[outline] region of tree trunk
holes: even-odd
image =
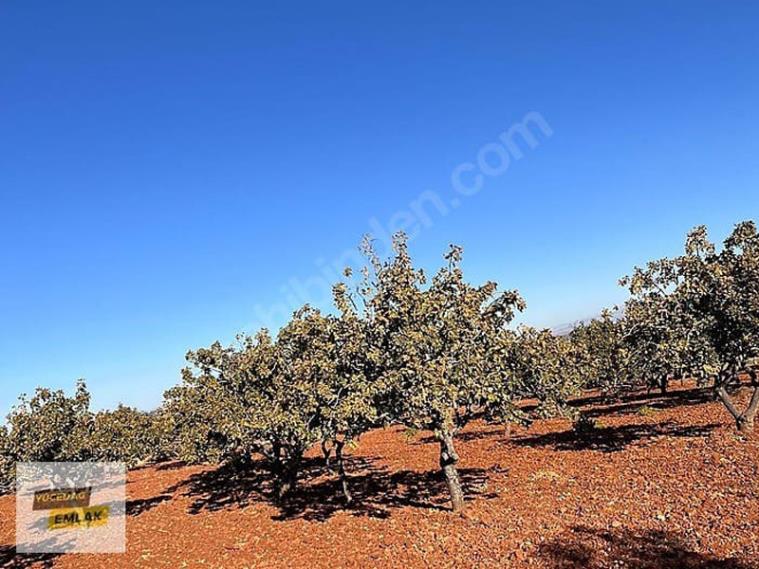
[[[273,451],[272,472],[274,476],[276,485],[276,498],[279,502],[286,497],[296,486],[300,467],[300,456],[291,457],[288,459],[286,450],[280,444],[274,444]]]
[[[281,501],[294,490],[297,484],[300,465],[300,458],[293,458],[283,465],[280,470],[277,492],[277,499]]]
[[[743,419],[738,426],[740,431],[745,434],[751,434],[754,430],[755,421],[758,411],[759,413],[759,386],[755,386],[751,399],[747,408],[743,415]],[[756,381],[752,376],[752,384]]]
[[[512,434],[512,425],[511,423],[507,423],[505,427],[505,429],[504,434],[506,439],[510,439]]]
[[[745,411],[742,413],[738,410],[724,387],[720,386],[716,390],[716,394],[736,421],[736,426],[739,432],[743,434],[750,434],[753,432],[757,413],[759,410],[759,387],[755,387],[749,404]]]
[[[456,465],[459,459],[454,447],[453,436],[451,433],[444,433],[439,436],[440,450],[440,467],[444,474],[451,498],[452,507],[453,513],[458,513],[463,511],[465,506],[464,495]]]
[[[272,446],[271,452],[266,454],[269,461],[269,467],[273,478],[278,487],[283,471],[283,466],[281,456],[281,446],[277,443],[273,443]]]
[[[351,504],[353,500],[348,483],[347,475],[345,469],[343,455],[344,441],[337,441],[335,447],[336,461],[343,494],[347,504]]]
[[[664,376],[664,377],[660,379],[660,391],[661,395],[666,395],[668,391],[668,386],[669,380],[667,376]]]
[[[736,420],[737,426],[738,431],[745,435],[753,434],[755,422],[753,418],[743,416]]]
[[[327,440],[321,442],[321,446],[326,468],[331,474],[333,471],[330,461],[331,453],[331,449],[327,445]]]

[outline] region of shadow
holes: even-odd
[[[592,418],[617,415],[635,414],[644,407],[656,411],[685,406],[698,405],[713,402],[714,396],[711,388],[694,388],[672,391],[664,395],[642,391],[614,396],[601,394],[577,398],[570,401],[569,406],[582,411],[583,415]],[[685,436],[704,436],[720,425],[712,425],[693,429],[691,434],[687,428],[680,431],[672,431],[672,425],[666,425],[667,429],[661,432],[652,432],[647,436],[645,431],[649,426],[641,425],[629,428],[627,433],[604,433],[604,429],[599,429],[598,436],[610,436],[612,440],[623,439],[627,436],[635,438],[636,430],[640,432],[638,438],[643,438],[662,435]],[[456,442],[470,442],[490,438],[499,438],[506,432],[504,425],[500,429],[486,428],[458,433],[455,438]],[[436,439],[432,436],[425,436],[411,444],[437,444]],[[531,404],[522,406],[522,411],[533,412],[537,407]],[[564,442],[570,437],[568,433],[554,435]],[[582,450],[589,447],[580,444],[573,449]],[[505,440],[515,437],[513,430]],[[591,445],[600,441],[589,441]],[[620,440],[615,444],[621,444],[624,440]]]
[[[638,530],[624,529],[608,531],[580,526],[576,526],[562,536],[541,546],[537,554],[542,566],[558,569],[598,569],[612,567],[624,567],[628,569],[756,569],[759,565],[735,559],[723,559],[695,552],[685,539],[675,534],[656,530]]]
[[[456,437],[456,442],[460,441],[463,442],[472,442],[484,439],[493,439],[507,435],[507,430],[505,426],[501,426],[497,429],[489,428],[491,429],[482,429],[475,431],[470,431],[459,433]]]
[[[633,444],[658,437],[705,437],[722,425],[717,423],[701,426],[682,426],[670,421],[662,424],[638,424],[595,428],[590,431],[580,434],[571,429],[557,433],[553,432],[541,435],[516,437],[511,439],[511,443],[519,446],[540,447],[551,447],[555,450],[562,451],[576,451],[591,450],[603,452],[616,452],[621,451]]]
[[[461,443],[471,442],[484,439],[495,438],[502,436],[506,433],[506,425],[501,425],[497,428],[493,428],[493,427],[457,433],[454,438],[454,444]],[[438,445],[438,442],[433,435],[429,435],[412,442],[413,445],[424,445],[431,444]]]
[[[137,516],[172,498],[171,494],[162,494],[157,496],[145,499],[128,500],[125,507],[126,515],[129,516]]]
[[[231,464],[224,464],[212,470],[205,470],[190,476],[186,479],[167,489],[167,493],[180,492],[182,497],[188,497],[192,499],[188,512],[193,515],[205,511],[213,512],[233,508],[244,508],[254,503],[274,501],[274,483],[270,471],[262,461],[258,460],[251,463],[244,468]],[[312,465],[306,464],[306,473]]]
[[[449,499],[447,487],[440,471],[417,472],[413,471],[390,472],[385,468],[377,465],[377,460],[347,456],[348,483],[354,501],[347,505],[341,492],[339,480],[336,475],[326,473],[322,459],[306,459],[297,488],[283,500],[277,502],[270,472],[262,462],[254,462],[243,470],[228,465],[195,474],[171,488],[167,489],[166,493],[180,492],[182,496],[192,498],[188,513],[193,514],[246,507],[258,503],[268,503],[277,507],[278,513],[271,518],[277,521],[300,519],[311,521],[325,521],[339,512],[348,512],[353,515],[380,518],[389,518],[393,509],[406,507],[445,510]],[[475,497],[494,498],[495,494],[487,494],[487,473],[480,469],[461,469],[459,473],[468,499]]]
[[[645,406],[655,410],[661,410],[684,406],[700,405],[714,401],[713,392],[708,389],[694,389],[690,390],[675,391],[665,395],[653,394],[649,395],[642,393],[625,396],[616,401],[597,401],[602,398],[595,397],[572,401],[571,406],[578,408],[584,408],[583,413],[591,417],[598,417],[610,415],[635,413]]]
[[[325,521],[338,512],[345,511],[354,516],[365,516],[382,519],[390,518],[393,510],[408,507],[431,510],[448,511],[449,494],[443,475],[439,470],[420,472],[407,470],[392,472],[376,468],[349,477],[350,489],[354,499],[352,505],[346,505],[340,490],[339,480],[331,478],[303,487],[280,506],[280,514],[272,519],[279,521],[298,519],[310,521]],[[482,469],[460,469],[459,474],[467,500],[497,497],[492,493],[487,493],[488,474]]]
[[[165,462],[155,465],[155,471],[166,471],[179,469],[187,466],[187,463],[180,461],[172,461],[168,462]]]
[[[19,568],[19,569],[36,567],[37,568],[53,568],[55,559],[61,555],[57,553],[37,554],[22,554],[16,553],[16,548],[12,545],[2,545],[0,548],[0,568]]]

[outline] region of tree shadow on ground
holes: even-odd
[[[685,406],[698,405],[714,401],[713,392],[707,388],[694,388],[694,389],[674,391],[664,395],[656,393],[641,392],[626,394],[619,397],[612,397],[604,395],[592,395],[571,400],[568,406],[582,411],[583,415],[592,418],[616,415],[628,415],[637,413],[645,407],[655,411]],[[456,442],[470,442],[484,439],[500,437],[505,434],[505,439],[509,440],[514,437],[502,424],[500,429],[493,424],[488,427],[462,432],[456,435]],[[437,442],[433,436],[426,436],[417,440],[412,444],[433,444]],[[522,410],[529,413],[538,408],[535,404],[522,405]],[[697,434],[691,435],[685,434],[680,436],[698,436]],[[657,436],[656,432],[651,436]]]
[[[217,468],[196,473],[166,490],[166,494],[179,492],[183,496],[193,499],[188,510],[191,515],[203,511],[213,512],[233,508],[244,508],[255,503],[274,502],[275,486],[271,470],[263,460],[255,460],[243,466],[231,463],[223,464]],[[317,476],[324,468],[324,462],[313,458],[304,460],[300,474],[299,485]]]
[[[34,567],[43,568],[53,568],[55,559],[61,555],[56,553],[38,554],[17,554],[15,545],[0,545],[0,568],[17,568],[21,569]]]
[[[463,442],[471,442],[484,439],[496,438],[504,436],[508,437],[510,435],[502,424],[498,429],[491,428],[487,428],[460,433],[456,437],[456,442],[460,441]]]
[[[127,500],[125,509],[128,516],[137,516],[172,498],[172,494],[163,494],[145,499]]]
[[[543,566],[555,569],[598,569],[612,567],[624,567],[630,569],[756,569],[759,565],[735,559],[722,559],[696,552],[688,540],[677,534],[655,530],[642,530],[622,529],[609,531],[581,526],[575,526],[556,539],[541,546],[537,555]]]
[[[574,400],[569,405],[582,410],[585,415],[592,417],[627,414],[638,412],[641,408],[646,407],[656,410],[663,410],[678,407],[698,405],[714,401],[714,395],[710,389],[691,389],[689,390],[675,391],[665,395],[640,393],[628,395],[616,400],[612,400],[596,397]]]
[[[178,493],[191,499],[189,513],[196,514],[202,511],[214,511],[243,508],[258,503],[267,503],[277,507],[278,513],[271,518],[278,521],[297,519],[323,522],[339,512],[348,512],[352,515],[385,518],[391,517],[393,509],[408,507],[442,510],[447,509],[448,493],[442,474],[437,470],[421,472],[407,470],[391,472],[372,458],[351,457],[346,459],[348,482],[353,499],[352,504],[347,504],[340,490],[340,483],[336,475],[326,474],[323,461],[314,459],[306,460],[297,489],[281,501],[275,500],[271,473],[261,461],[257,461],[242,469],[226,466],[194,474],[184,481],[166,490],[166,494]],[[494,498],[494,494],[487,494],[487,472],[481,469],[461,469],[459,472],[467,497]]]
[[[176,460],[174,461],[162,462],[155,466],[155,470],[160,471],[166,471],[179,469],[188,466],[186,462]]]
[[[636,424],[606,427],[597,427],[581,434],[571,428],[561,432],[552,432],[540,435],[515,437],[510,442],[518,446],[541,447],[551,447],[555,450],[562,451],[576,451],[591,450],[610,453],[621,451],[633,444],[660,437],[705,437],[722,425],[717,423],[699,426],[684,426],[671,421],[661,424]]]
[[[449,493],[442,473],[437,470],[420,472],[408,470],[391,472],[381,468],[374,467],[349,477],[349,485],[355,501],[348,507],[340,492],[339,481],[333,477],[302,487],[280,506],[280,514],[273,519],[281,521],[295,519],[315,521],[324,521],[340,511],[347,511],[356,516],[366,516],[383,519],[391,517],[393,510],[407,507],[436,510],[448,510]],[[495,494],[487,492],[488,475],[484,469],[460,469],[459,474],[467,499],[480,498],[495,498]]]
[[[504,435],[506,432],[506,428],[503,424],[497,427],[490,426],[490,428],[485,428],[457,433],[454,440],[454,444],[461,442],[464,443],[483,439],[494,438]],[[410,444],[417,445],[439,444],[433,435],[428,435],[414,441]]]

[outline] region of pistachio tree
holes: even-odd
[[[525,305],[517,291],[498,292],[496,283],[488,282],[480,286],[473,286],[465,282],[461,266],[462,249],[453,245],[445,256],[446,264],[428,283],[424,272],[414,268],[409,254],[405,235],[401,233],[394,237],[394,257],[381,262],[368,243],[365,249],[372,266],[366,272],[361,294],[366,318],[372,330],[372,336],[383,358],[381,375],[386,391],[384,402],[386,412],[397,422],[412,428],[431,431],[439,445],[439,463],[450,493],[453,510],[457,512],[464,508],[464,496],[457,468],[459,457],[455,447],[455,436],[475,415],[477,411],[496,404],[501,410],[513,407],[504,402],[509,393],[503,389],[503,343],[500,338],[504,328]]]
[[[54,390],[46,388],[37,388],[32,396],[21,395],[18,402],[12,409],[7,418],[7,425],[0,429],[0,488],[6,491],[12,489],[15,478],[15,463],[20,462],[47,462],[88,460],[92,458],[88,441],[91,428],[93,415],[90,410],[90,395],[83,380],[77,382],[74,395],[69,396],[62,390]]]
[[[229,461],[240,466],[248,464],[256,453],[267,459],[277,483],[276,494],[281,499],[296,485],[304,451],[316,441],[310,420],[313,410],[307,394],[294,374],[296,366],[293,362],[297,345],[288,342],[289,331],[285,331],[283,342],[275,342],[265,330],[252,337],[239,337],[236,345],[225,347],[219,343],[188,353],[187,358],[190,365],[184,370],[182,384],[166,392],[166,406],[179,441],[180,457],[190,461]]]
[[[714,380],[716,394],[736,421],[737,428],[744,433],[752,432],[759,409],[759,379],[753,364],[759,354],[759,234],[754,222],[745,222],[738,225],[725,241],[721,252],[710,257],[698,267],[695,277],[700,286],[689,302],[698,301],[705,305],[702,312],[708,315],[701,320],[705,325],[703,334],[708,340],[718,367]],[[740,372],[748,372],[752,393],[749,403],[742,411],[731,394],[740,386]]]
[[[629,287],[632,296],[627,306],[627,314],[634,332],[639,363],[648,360],[649,369],[655,365],[659,374],[672,373],[691,375],[702,382],[710,381],[715,393],[733,417],[739,430],[746,432],[752,431],[759,406],[759,384],[756,374],[748,364],[759,354],[759,239],[754,222],[745,222],[737,226],[719,251],[709,238],[705,227],[698,227],[689,233],[683,254],[677,257],[660,259],[640,268],[622,282]],[[749,371],[752,393],[749,404],[741,411],[734,400],[743,371]]]
[[[604,310],[599,317],[579,325],[570,333],[569,338],[575,348],[585,359],[587,375],[584,382],[584,388],[599,389],[609,395],[617,395],[623,390],[632,386],[635,382],[631,369],[630,352],[627,337],[626,321],[622,318],[615,318],[611,310]]]
[[[151,462],[162,460],[171,456],[171,452],[167,445],[168,439],[160,411],[145,412],[120,404],[113,410],[100,411],[94,414],[91,424],[90,432],[86,442],[88,453],[94,460],[105,461],[123,462],[129,467],[141,466]]]
[[[372,428],[388,424],[389,415],[383,411],[382,402],[385,396],[385,387],[380,374],[383,358],[372,339],[370,327],[365,319],[361,318],[354,299],[344,284],[334,286],[334,299],[339,315],[316,319],[313,323],[317,328],[316,335],[324,335],[326,339],[318,344],[317,357],[323,361],[328,373],[321,374],[312,384],[320,395],[316,409],[317,416],[315,422],[318,429],[322,449],[328,468],[333,451],[343,494],[347,503],[351,503],[353,499],[350,491],[345,463],[345,449],[357,445],[361,435]]]
[[[687,307],[680,294],[674,294],[670,284],[660,282],[655,272],[662,268],[658,263],[653,263],[644,271],[638,270],[634,276],[622,280],[631,290],[632,296],[626,304],[625,339],[628,355],[629,374],[634,386],[644,386],[650,390],[659,389],[663,395],[667,392],[670,380],[691,376],[703,377],[709,368],[712,358],[711,347],[699,324],[699,313],[689,310],[683,310]]]
[[[4,425],[0,425],[0,495],[10,492],[13,488],[14,484],[15,468],[14,458],[11,452],[8,430]]]
[[[310,307],[300,310],[278,335],[277,342],[282,360],[281,372],[286,378],[289,397],[298,396],[298,406],[306,412],[304,419],[312,437],[320,442],[328,466],[333,451],[344,497],[349,504],[352,500],[345,466],[344,453],[346,446],[355,445],[363,433],[387,420],[381,416],[377,403],[384,393],[378,370],[383,359],[370,340],[370,331],[366,321],[360,318],[345,287],[338,284],[335,288],[335,300],[340,315],[326,315]]]
[[[17,461],[49,462],[86,460],[91,457],[88,448],[88,439],[93,418],[90,408],[90,395],[83,380],[78,380],[74,396],[69,396],[62,390],[54,390],[46,388],[37,388],[33,396],[29,397],[21,395],[18,402],[12,409],[7,418],[8,435],[6,444],[8,453]]]
[[[247,391],[232,373],[234,350],[216,342],[209,347],[190,352],[186,356],[189,365],[182,370],[182,382],[165,392],[163,407],[168,418],[172,438],[176,441],[178,459],[190,463],[217,463],[223,460],[235,459],[250,455],[257,439],[247,412],[249,403],[246,399]],[[253,339],[246,343],[245,349],[252,350],[259,348]],[[255,339],[263,343],[270,342],[267,336]]]
[[[521,326],[511,346],[507,360],[508,375],[506,380],[516,388],[522,397],[535,399],[539,402],[535,413],[541,416],[567,415],[571,414],[568,404],[571,397],[577,394],[583,386],[588,368],[588,360],[584,352],[568,338],[556,336],[549,330],[540,330],[526,326]]]

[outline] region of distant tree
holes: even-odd
[[[466,283],[460,266],[462,249],[453,245],[445,257],[447,264],[432,279],[429,285],[423,271],[414,269],[408,252],[406,235],[398,234],[394,238],[395,257],[384,262],[377,257],[368,243],[365,249],[371,264],[360,290],[366,317],[382,359],[381,380],[386,387],[385,411],[395,421],[412,428],[432,431],[439,444],[439,462],[450,492],[453,510],[457,512],[464,508],[464,496],[457,468],[459,457],[454,444],[455,435],[475,416],[476,411],[495,405],[502,411],[509,408],[507,392],[503,388],[503,348],[502,335],[504,327],[525,304],[516,291],[498,293],[496,283],[489,282],[477,288]]]
[[[759,382],[750,362],[759,355],[759,236],[753,221],[737,225],[720,252],[709,240],[705,227],[698,227],[689,234],[683,256],[651,262],[644,268],[637,268],[632,276],[621,281],[632,291],[627,312],[636,333],[645,339],[637,343],[639,363],[650,359],[649,367],[657,366],[658,375],[689,374],[702,382],[711,381],[716,395],[732,415],[741,432],[752,432],[759,405]],[[744,410],[738,409],[732,396],[740,386],[740,374],[747,371],[751,380],[752,394],[750,402]]]
[[[90,395],[83,380],[78,380],[75,394],[69,398],[62,390],[52,390],[45,388],[38,388],[30,399],[22,395],[7,417],[9,451],[16,461],[45,462],[86,460],[89,458],[87,441],[92,421],[92,414],[89,409]]]
[[[594,389],[599,389],[610,395],[617,395],[623,390],[630,387],[634,382],[634,377],[631,371],[631,360],[625,320],[621,318],[615,318],[610,310],[604,310],[600,317],[578,326],[570,333],[569,338],[575,347],[575,350],[585,358],[585,370],[587,374],[583,387]]]
[[[568,338],[555,336],[550,330],[538,330],[524,325],[519,330],[511,346],[507,366],[508,372],[507,381],[515,386],[522,397],[538,399],[536,414],[543,416],[566,415],[571,414],[568,404],[571,397],[575,396],[583,386],[587,372],[588,363],[584,352]]]
[[[40,462],[79,461],[92,459],[88,449],[88,440],[93,414],[89,411],[90,395],[83,380],[78,380],[75,394],[69,398],[62,390],[52,390],[45,388],[38,388],[32,397],[20,396],[18,404],[13,407],[7,418],[7,427],[0,428],[0,486],[6,490],[11,489],[15,482],[15,463],[20,462]]]
[[[14,458],[11,452],[10,440],[7,428],[3,425],[0,425],[0,495],[11,492],[14,488],[15,474],[15,465]]]
[[[686,375],[698,374],[703,367],[696,364],[699,356],[707,357],[709,345],[697,342],[696,329],[688,313],[683,312],[679,297],[658,290],[654,293],[638,296],[634,295],[626,304],[625,338],[629,356],[629,372],[635,387],[645,386],[650,390],[658,389],[665,394],[672,379],[682,378]]]
[[[88,454],[94,460],[103,461],[124,462],[129,468],[168,458],[170,454],[167,448],[167,437],[160,412],[143,412],[131,407],[120,405],[114,410],[100,411],[94,415],[87,440]]]

